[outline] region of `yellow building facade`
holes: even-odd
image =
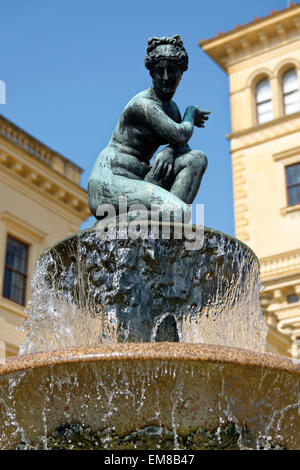
[[[300,5],[292,5],[288,8],[271,15],[199,43],[202,49],[228,74],[232,132],[229,136],[232,160],[235,229],[236,237],[248,244],[260,258],[261,278],[264,288],[261,299],[261,304],[269,327],[268,350],[274,353],[300,358],[300,96],[299,92],[300,74]]]
[[[63,238],[77,231],[82,223],[90,215],[86,192],[80,185],[82,169],[55,151],[43,144],[0,114],[0,328],[1,354],[5,353],[8,356],[17,354],[19,345],[24,341],[24,333],[18,329],[26,318],[26,309],[31,289],[31,277],[36,259],[43,250]]]

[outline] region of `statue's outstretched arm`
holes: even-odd
[[[143,124],[151,128],[167,142],[174,145],[186,145],[193,133],[194,124],[201,128],[207,113],[206,111],[201,111],[199,107],[195,106],[190,106],[187,108],[181,123],[177,123],[166,114],[161,107],[149,100],[144,100],[135,105],[134,113],[137,113]]]
[[[155,133],[161,136],[163,140],[171,144],[178,145],[185,145],[189,140],[193,133],[194,125],[194,114],[190,112],[189,116],[180,123],[177,123],[166,114],[161,108],[161,107],[149,100],[144,100],[135,106],[134,113],[145,126],[155,131]]]

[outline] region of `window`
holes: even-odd
[[[283,75],[282,80],[282,89],[283,101],[284,113],[287,115],[300,111],[300,104],[299,85],[298,80],[297,73],[295,69],[290,69]]]
[[[258,83],[256,87],[256,103],[257,117],[258,125],[269,121],[273,119],[273,111],[272,100],[271,89],[269,81],[266,77]]]
[[[300,163],[298,163],[286,167],[286,175],[287,189],[288,205],[291,206],[298,204],[300,204]]]
[[[3,296],[21,305],[25,305],[26,282],[27,274],[28,246],[9,236],[7,238],[4,279],[3,292]]]
[[[296,294],[291,294],[287,296],[287,301],[289,304],[293,303],[297,303],[299,300],[298,295]]]

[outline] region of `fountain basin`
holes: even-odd
[[[20,356],[9,360],[0,367],[0,449],[34,448],[157,449],[273,448],[300,449],[299,427],[300,363],[283,357],[236,348],[201,344],[173,343],[123,343],[92,346],[86,346]]]
[[[100,225],[77,233],[49,248],[40,256],[33,277],[32,285],[33,289],[28,308],[27,337],[19,352],[23,354],[87,344],[126,342],[153,342],[157,341],[218,344],[264,351],[267,328],[260,309],[259,298],[260,285],[258,260],[252,250],[237,239],[206,227],[177,224],[171,224],[170,239],[162,238],[162,232],[169,227],[160,222],[155,226],[158,231],[157,238],[147,220],[143,225],[149,236],[145,239],[121,238],[115,236],[116,227],[121,231],[128,228],[127,224],[114,223],[105,235]],[[196,249],[189,249],[192,227],[204,243]],[[178,228],[182,231],[181,238],[176,238]]]

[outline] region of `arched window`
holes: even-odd
[[[258,125],[269,121],[273,119],[273,112],[272,97],[270,84],[268,79],[264,78],[257,84],[256,89],[256,105],[257,117]]]
[[[283,75],[282,80],[282,90],[283,100],[284,114],[288,115],[296,112],[300,110],[300,104],[299,85],[298,80],[297,73],[295,69],[290,69]]]

